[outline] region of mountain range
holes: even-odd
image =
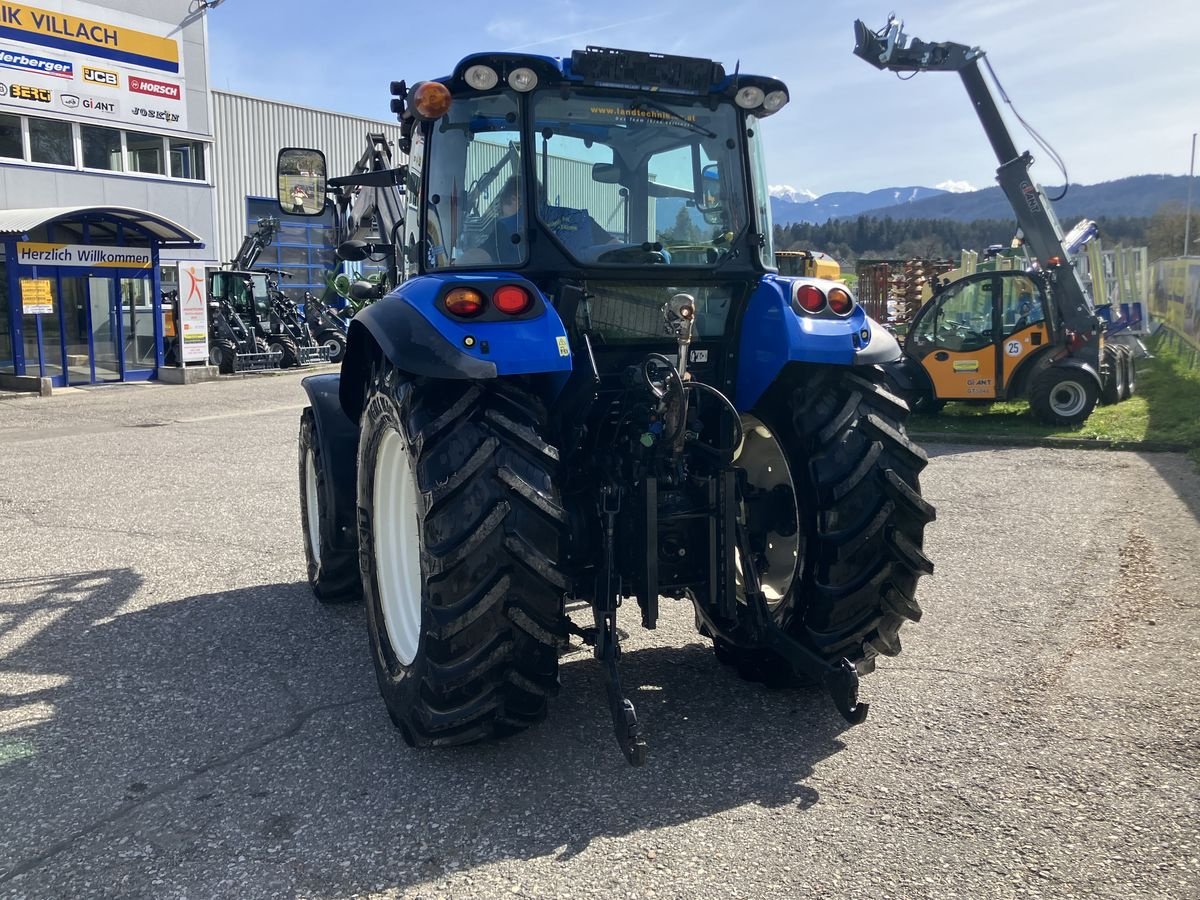
[[[909,186],[888,188],[867,192],[835,192],[819,196],[784,185],[771,187],[771,205],[774,224],[786,225],[798,222],[820,224],[831,219],[863,215],[874,218],[913,219],[948,219],[959,221],[1013,218],[1012,209],[998,186],[963,192],[959,184],[945,183],[960,190]],[[1064,198],[1054,203],[1055,214],[1065,222],[1083,217],[1120,216],[1150,217],[1166,202],[1185,203],[1188,177],[1163,175],[1140,175],[1092,185],[1071,184]],[[1044,190],[1052,200],[1062,192],[1061,187],[1046,186]]]

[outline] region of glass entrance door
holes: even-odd
[[[91,317],[92,359],[95,381],[121,381],[120,356],[120,323],[115,306],[114,285],[113,279],[106,277],[88,277],[89,310]]]
[[[62,302],[66,355],[66,377],[68,385],[122,380],[119,354],[119,323],[115,307],[114,280],[109,277],[62,276],[59,280]]]

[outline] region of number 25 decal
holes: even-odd
[[[1023,350],[1022,342],[1018,340],[1011,340],[1006,343],[1006,353],[1010,356],[1017,356],[1021,354]]]

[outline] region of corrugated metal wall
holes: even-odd
[[[230,259],[237,250],[246,231],[246,197],[274,197],[276,155],[282,147],[309,147],[325,151],[329,176],[348,174],[367,147],[367,132],[384,133],[393,143],[394,162],[398,164],[404,160],[395,148],[400,136],[398,122],[387,123],[232,93],[212,90],[215,142],[211,160],[213,181],[217,192],[217,234],[212,256],[221,262]]]

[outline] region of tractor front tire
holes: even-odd
[[[326,604],[355,602],[362,599],[362,587],[357,549],[338,540],[333,492],[336,488],[330,472],[331,460],[326,459],[317,436],[313,409],[309,406],[301,413],[299,439],[299,476],[301,521],[309,584],[316,598]]]
[[[272,334],[269,340],[268,349],[272,352],[280,352],[281,356],[279,364],[280,368],[292,368],[300,365],[300,355],[296,341],[289,334]]]
[[[334,329],[328,329],[319,333],[316,337],[317,343],[329,348],[329,362],[340,364],[345,355],[347,344],[346,336]]]
[[[234,342],[226,338],[217,338],[210,344],[209,357],[209,364],[217,367],[220,374],[231,374],[235,371],[237,352],[237,347]]]
[[[919,621],[922,612],[915,595],[918,578],[934,569],[923,551],[924,527],[935,518],[935,508],[921,497],[918,475],[928,462],[925,453],[906,436],[905,424],[909,411],[905,403],[886,388],[883,373],[874,368],[812,367],[798,383],[774,390],[755,414],[776,436],[785,452],[795,492],[800,549],[791,587],[772,611],[777,624],[833,664],[846,658],[863,674],[873,671],[877,655],[896,656],[900,651],[899,630],[906,621]],[[736,666],[742,677],[778,686],[796,682],[788,663],[766,648],[738,648],[718,638],[713,646],[719,660]]]
[[[1078,369],[1062,367],[1051,367],[1037,377],[1030,392],[1030,408],[1036,418],[1046,424],[1070,427],[1077,427],[1083,424],[1095,408],[1100,391],[1093,378]]]
[[[535,396],[510,382],[477,383],[410,378],[385,362],[373,375],[362,416],[358,464],[359,544],[370,636],[378,683],[391,719],[411,746],[455,745],[513,733],[540,721],[558,687],[558,655],[568,642],[563,596],[569,584],[558,570],[559,547],[565,539],[567,517],[561,505],[557,450],[545,440],[547,414]]]

